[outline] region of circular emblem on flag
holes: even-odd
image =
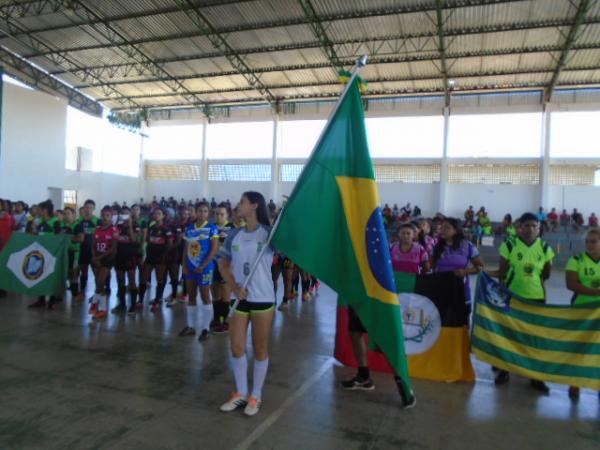
[[[369,266],[374,277],[380,285],[389,291],[395,292],[395,284],[393,278],[393,273],[391,267],[391,259],[387,237],[380,208],[378,207],[372,213],[367,223],[366,238],[366,243]]]
[[[23,260],[22,269],[23,276],[24,276],[29,280],[37,280],[43,275],[45,262],[44,256],[40,251],[35,250],[26,254]]]
[[[403,328],[406,353],[409,355],[414,355],[423,353],[430,349],[437,341],[441,332],[441,320],[439,312],[434,303],[426,297],[418,294],[410,293],[401,293],[399,296],[403,317]]]

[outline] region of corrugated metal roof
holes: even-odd
[[[362,77],[371,80],[370,91],[375,95],[396,95],[413,92],[441,94],[444,90],[438,24],[445,37],[448,79],[455,79],[454,92],[482,89],[511,90],[529,86],[541,89],[548,87],[554,73],[559,71],[558,86],[588,86],[600,84],[600,1],[593,1],[565,59],[565,66],[558,68],[558,62],[576,18],[578,4],[562,0],[447,0],[441,12],[443,23],[437,24],[436,0],[316,0],[311,3],[318,18],[308,15],[297,0],[217,0],[194,1],[198,10],[179,10],[173,0],[100,1],[66,5],[55,13],[50,2],[40,11],[27,7],[1,10],[14,15],[1,24],[0,45],[19,55],[24,55],[38,66],[96,98],[105,99],[106,106],[122,108],[114,96],[135,97],[138,104],[147,106],[198,105],[197,91],[203,101],[228,103],[268,101],[259,91],[267,87],[275,99],[311,98],[333,95],[342,89],[337,83],[337,67],[350,68],[355,60],[367,53],[371,62],[362,70]],[[197,14],[203,24],[199,27],[188,17]],[[17,71],[6,57],[2,62],[10,70]],[[178,82],[185,92],[173,92],[172,87]],[[118,45],[124,38],[134,45]],[[206,27],[218,34],[206,36]]]

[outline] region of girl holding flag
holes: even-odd
[[[219,253],[219,272],[240,301],[230,322],[232,361],[236,390],[231,399],[221,406],[221,411],[230,412],[245,405],[244,414],[252,416],[258,413],[262,400],[262,389],[266,376],[269,362],[268,349],[269,340],[274,314],[275,298],[271,273],[271,268],[274,252],[273,247],[266,248],[258,263],[257,269],[245,290],[242,286],[257,256],[268,242],[271,228],[268,211],[264,197],[260,193],[251,191],[243,193],[239,207],[239,213],[245,219],[246,225],[230,231]],[[248,391],[246,344],[248,326],[252,322],[252,336],[255,359],[252,393]]]

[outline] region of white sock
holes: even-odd
[[[92,298],[92,304],[94,304],[98,305],[100,301],[100,294],[94,293],[93,297]]]
[[[259,361],[255,359],[254,363],[253,380],[253,385],[252,396],[256,397],[257,399],[261,399],[262,394],[262,390],[265,380],[267,373],[269,362],[268,358],[262,361]]]
[[[107,311],[108,309],[108,300],[106,295],[100,295],[99,298],[99,303],[98,310],[101,311]]]
[[[188,305],[187,310],[187,326],[195,329],[197,321],[198,309],[197,305],[192,306]]]
[[[202,312],[203,315],[202,320],[202,330],[209,330],[210,332],[210,324],[213,318],[213,308],[212,304],[203,304],[202,307],[203,311]]]
[[[247,365],[247,358],[245,354],[238,358],[232,356],[232,363],[235,381],[236,387],[236,391],[245,397],[248,395]]]

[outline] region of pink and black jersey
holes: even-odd
[[[147,241],[148,241],[147,253],[149,257],[163,256],[167,251],[170,244],[173,238],[173,233],[171,227],[166,225],[159,225],[155,223],[148,229]]]
[[[111,226],[107,228],[97,228],[94,235],[95,241],[95,249],[98,254],[102,254],[106,253],[111,249],[113,241],[118,241],[119,235],[119,230],[115,226]]]
[[[391,249],[392,263],[394,271],[417,274],[421,273],[422,264],[429,260],[427,252],[419,243],[413,243],[412,248],[407,252],[402,251],[401,244],[396,242]]]

